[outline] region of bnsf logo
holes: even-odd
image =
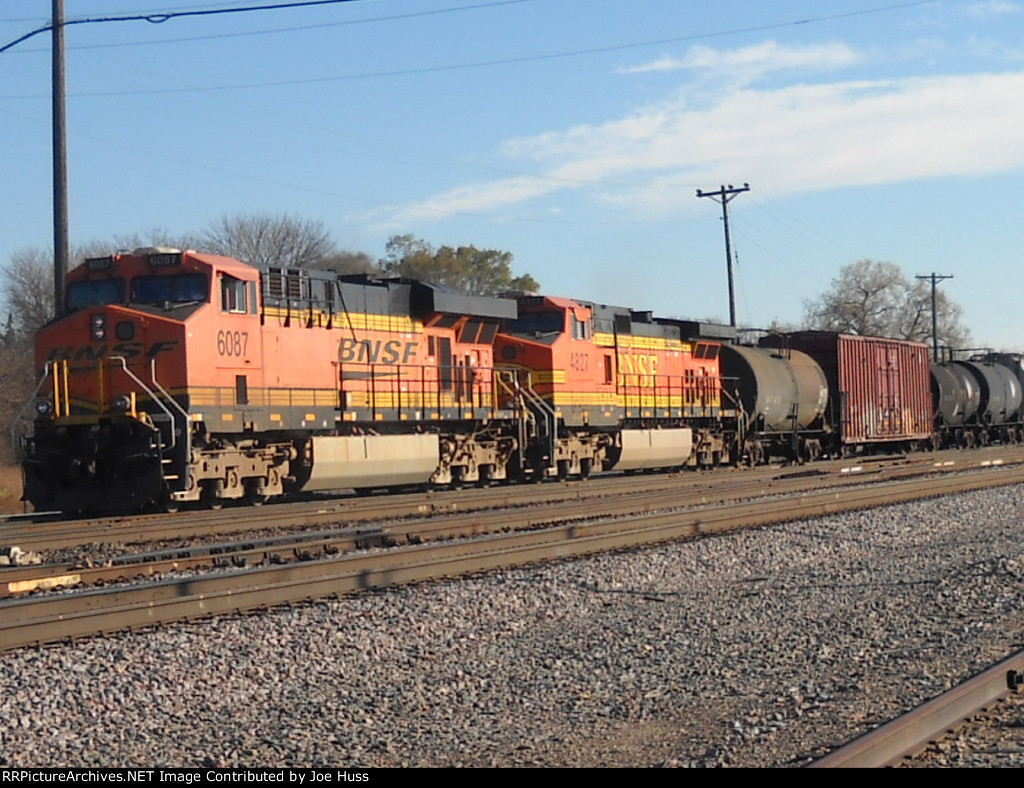
[[[618,357],[618,386],[625,387],[656,388],[656,382],[658,359],[658,355],[635,355],[619,352]]]
[[[66,361],[70,362],[97,361],[108,356],[121,356],[127,359],[142,357],[149,359],[155,358],[160,353],[172,350],[180,343],[176,340],[155,342],[147,347],[141,342],[123,342],[110,346],[106,344],[100,345],[84,345],[76,347],[56,347],[51,350],[46,358],[47,361]]]
[[[364,339],[347,338],[340,341],[339,350],[339,362],[355,362],[378,363],[387,365],[406,364],[415,358],[418,343],[414,341],[392,340],[385,341]]]

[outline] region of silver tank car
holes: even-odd
[[[952,363],[967,368],[976,378],[981,390],[981,401],[978,413],[979,422],[993,426],[1003,425],[1016,418],[1021,406],[1021,386],[1012,370],[1002,364],[980,361],[958,361]]]
[[[936,407],[935,432],[938,446],[963,446],[986,445],[991,442],[1015,443],[1020,441],[1022,436],[1021,424],[1024,394],[1021,381],[1024,374],[1019,357],[1009,354],[993,354],[966,361],[952,361],[932,366],[932,387]]]
[[[933,398],[936,406],[936,425],[938,429],[949,427],[959,427],[975,418],[980,406],[981,392],[975,377],[967,368],[947,363],[932,363],[931,369]]]
[[[778,350],[723,344],[720,355],[724,392],[734,392],[746,417],[743,451],[748,461],[755,464],[772,456],[780,456],[792,460],[813,459],[821,453],[824,426],[822,420],[828,400],[827,380],[820,366],[808,354],[795,350]]]

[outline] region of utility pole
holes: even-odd
[[[64,280],[69,267],[70,250],[68,216],[67,159],[65,105],[65,60],[63,0],[52,0],[52,88],[53,204],[54,272],[54,315],[62,313]]]
[[[932,335],[933,339],[933,361],[938,362],[939,360],[938,346],[937,323],[936,289],[939,282],[948,279],[954,278],[953,275],[940,275],[933,272],[929,275],[916,275],[915,279],[924,280],[930,280],[931,284]]]
[[[727,204],[739,194],[749,190],[749,184],[745,183],[742,188],[734,188],[731,184],[727,187],[723,184],[717,192],[707,192],[697,189],[696,194],[697,198],[710,197],[722,205],[725,240],[725,246],[727,270],[730,319],[730,326],[737,327],[736,314],[731,244]]]

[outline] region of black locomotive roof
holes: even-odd
[[[515,319],[518,315],[517,302],[512,299],[468,294],[460,291],[423,282],[412,282],[412,292],[411,307],[414,315],[421,316],[438,313],[463,315],[475,317],[495,319]]]
[[[600,332],[684,340],[711,340],[736,341],[737,330],[732,327],[715,323],[655,317],[651,311],[637,311],[622,307],[595,304],[590,302],[578,302],[591,308],[594,318],[594,331]]]
[[[356,313],[410,316],[424,320],[434,314],[445,314],[497,320],[505,318],[514,319],[518,313],[516,301],[506,298],[472,295],[454,289],[409,279],[394,278],[380,279],[368,274],[347,275],[322,270],[264,268],[264,301],[276,305],[288,302],[295,306],[332,304],[337,308]]]

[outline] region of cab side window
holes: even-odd
[[[234,277],[224,274],[221,279],[221,311],[224,312],[244,314],[246,311],[246,291],[245,282]]]
[[[587,340],[591,339],[591,333],[589,320],[579,320],[571,310],[569,313],[570,321],[570,329],[572,339]]]

